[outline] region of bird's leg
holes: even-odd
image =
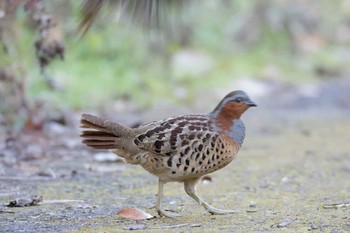
[[[181,216],[179,214],[171,213],[162,209],[161,204],[163,197],[163,187],[165,183],[163,180],[162,182],[159,178],[158,189],[157,198],[157,202],[155,207],[157,211],[160,216],[171,217],[169,218]]]
[[[233,210],[223,210],[215,208],[210,205],[197,196],[195,192],[196,190],[196,185],[200,178],[198,178],[194,179],[186,180],[184,183],[184,187],[187,194],[191,197],[197,202],[205,208],[209,213],[214,214],[220,215],[233,213],[237,213],[237,211]]]

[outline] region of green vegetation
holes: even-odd
[[[330,39],[329,35],[340,28],[333,27],[344,25],[346,12],[345,2],[336,6],[325,1],[309,4],[297,3],[294,10],[288,5],[288,1],[249,4],[244,1],[217,2],[203,1],[201,5],[189,4],[182,11],[169,15],[169,22],[162,29],[143,30],[137,26],[126,23],[119,23],[115,20],[117,12],[113,5],[106,6],[84,38],[80,39],[76,30],[79,20],[79,4],[65,2],[58,6],[68,8],[60,11],[61,15],[60,20],[65,48],[65,61],[54,61],[48,68],[48,75],[62,87],[62,91],[53,92],[46,85],[38,67],[33,44],[38,35],[27,27],[26,16],[20,11],[18,19],[20,27],[18,39],[18,54],[13,59],[21,58],[28,77],[29,96],[33,99],[45,99],[79,108],[104,106],[120,98],[130,99],[140,106],[150,106],[164,100],[168,102],[189,101],[200,91],[207,91],[229,85],[235,80],[244,77],[295,83],[311,82],[318,75],[316,71],[318,67],[326,69],[342,71],[347,68],[339,52],[348,43],[335,38]],[[183,51],[188,51],[190,55],[194,53],[196,59],[209,59],[208,67],[202,68],[203,64],[199,63],[199,71],[192,72],[191,67],[183,72],[173,62],[174,57]],[[336,19],[328,20],[328,13],[342,9]],[[0,56],[1,63],[9,63],[8,59]],[[55,9],[57,3],[47,3],[51,9]],[[320,13],[314,12],[312,16],[305,14],[322,8]],[[204,12],[213,12],[209,15]],[[175,20],[170,19],[175,15]],[[293,27],[300,28],[296,31]],[[182,90],[180,95],[178,89]]]

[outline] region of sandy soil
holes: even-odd
[[[127,207],[138,208],[155,215],[154,209],[147,209],[155,203],[155,194],[157,190],[157,179],[139,167],[125,164],[119,161],[106,163],[92,159],[97,152],[80,146],[77,129],[64,131],[51,137],[45,136],[47,152],[41,157],[17,161],[13,164],[1,157],[2,161],[0,181],[0,203],[7,204],[16,198],[35,194],[43,197],[43,202],[36,206],[18,208],[0,207],[0,232],[121,232],[124,228],[136,223],[141,224],[145,232],[215,232],[302,232],[312,231],[321,232],[350,232],[350,107],[349,91],[342,83],[331,85],[319,85],[321,95],[314,97],[303,96],[295,90],[279,91],[260,99],[258,108],[252,109],[244,117],[247,127],[247,135],[244,145],[237,158],[227,167],[211,175],[212,182],[202,182],[198,187],[198,194],[208,202],[219,208],[236,209],[240,213],[221,216],[209,215],[189,197],[185,193],[180,183],[172,183],[165,186],[164,206],[183,215],[174,219],[164,218],[156,218],[137,222],[117,216],[117,211]]]

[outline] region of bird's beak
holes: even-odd
[[[249,100],[246,100],[248,101],[245,101],[245,104],[250,107],[257,107],[257,103],[256,105],[253,101]]]

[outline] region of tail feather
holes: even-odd
[[[94,149],[108,150],[112,150],[115,149],[115,145],[96,145],[90,146],[92,145],[87,145],[90,147]]]
[[[110,133],[105,132],[88,130],[83,130],[81,134],[81,137],[88,139],[103,140],[109,140],[113,139],[114,140],[116,136]]]
[[[115,142],[113,141],[105,141],[89,140],[83,140],[83,143],[88,146],[93,148],[100,149],[115,149]],[[96,148],[97,147],[99,148]]]
[[[118,137],[130,133],[130,128],[123,126],[118,124],[92,115],[86,114],[82,114],[81,119],[81,128],[87,128],[94,129],[99,131],[106,132],[113,134]]]
[[[80,129],[81,128],[90,128],[98,130],[105,130],[105,127],[100,126],[88,121],[84,119],[81,119]]]
[[[83,114],[81,118],[81,123],[80,127],[87,130],[83,130],[80,135],[83,139],[82,143],[90,147],[97,149],[116,149],[117,147],[116,143],[118,138],[125,136],[130,130],[129,128],[120,125],[100,118],[98,117],[86,114]]]

